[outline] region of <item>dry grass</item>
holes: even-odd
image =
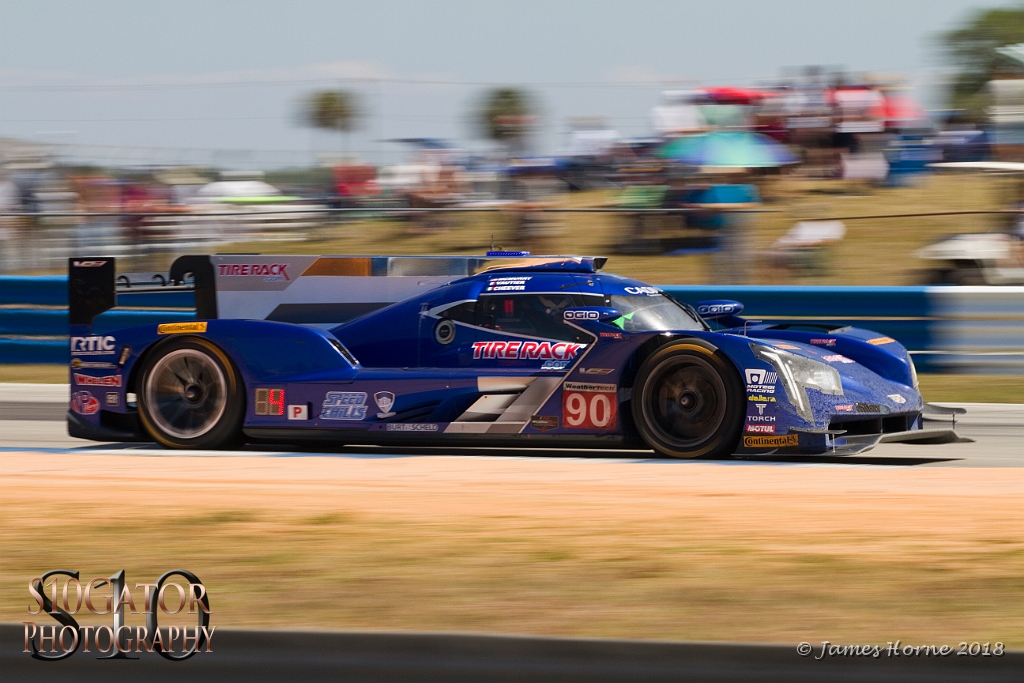
[[[1024,469],[809,468],[668,463],[617,463],[543,459],[503,460],[429,457],[380,458],[163,458],[4,453],[0,462],[0,620],[25,620],[28,579],[52,567],[79,569],[86,576],[105,576],[124,567],[131,582],[151,580],[170,567],[190,568],[209,586],[215,624],[399,630],[442,630],[699,640],[881,642],[898,639],[916,643],[1000,640],[1018,649],[1023,645]]]
[[[949,233],[989,230],[1003,217],[989,216],[960,216],[847,221],[847,238],[828,251],[830,267],[817,275],[797,275],[770,268],[765,259],[756,257],[799,220],[845,216],[1005,208],[1011,197],[1013,181],[984,176],[936,175],[923,179],[918,186],[902,188],[871,188],[858,183],[808,181],[793,179],[775,180],[763,192],[772,200],[763,207],[774,212],[751,217],[750,231],[756,263],[748,281],[752,284],[904,285],[919,284],[925,263],[914,260],[912,252],[936,238]],[[583,253],[611,256],[606,270],[658,284],[698,284],[714,282],[712,256],[621,256],[614,253],[625,225],[623,218],[605,214],[560,214],[561,234],[536,245],[517,240],[510,215],[462,215],[447,216],[440,229],[419,229],[412,223],[393,221],[359,221],[328,228],[303,242],[255,243],[238,244],[222,251],[279,253],[368,254],[481,254],[494,242],[506,248],[530,248],[536,253]],[[566,195],[560,205],[576,207],[612,204],[616,195],[611,190]]]
[[[976,175],[931,175],[912,188],[874,188],[858,182],[834,181],[811,181],[794,178],[768,179],[762,182],[762,194],[768,201],[763,207],[774,212],[751,217],[750,232],[755,261],[748,280],[752,284],[901,285],[918,284],[925,264],[912,258],[913,251],[941,235],[992,229],[1003,216],[960,216],[847,221],[847,238],[829,251],[828,268],[815,275],[798,275],[770,268],[763,251],[798,220],[846,216],[1004,208],[1017,198],[1019,180]],[[481,254],[494,242],[506,248],[528,248],[537,253],[584,253],[611,256],[607,270],[658,284],[700,284],[714,281],[712,256],[619,256],[615,251],[624,229],[624,218],[599,214],[560,214],[561,232],[541,243],[527,244],[517,238],[511,213],[463,214],[433,218],[434,228],[420,223],[392,220],[355,220],[317,230],[302,241],[239,243],[226,246],[217,251],[250,253],[371,254]],[[568,207],[589,207],[615,204],[615,190],[565,194],[557,204]],[[139,270],[166,269],[177,254],[155,256],[133,267]]]

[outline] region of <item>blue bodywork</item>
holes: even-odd
[[[755,324],[738,316],[743,307],[735,302],[692,302],[708,318],[731,327],[713,331],[692,307],[675,303],[650,284],[597,271],[591,259],[569,259],[560,263],[492,270],[456,280],[328,329],[266,320],[186,320],[179,327],[150,324],[96,334],[92,325],[72,325],[72,410],[69,414],[72,434],[99,440],[152,440],[139,428],[133,399],[141,363],[166,340],[188,335],[205,338],[221,349],[236,367],[244,385],[246,408],[243,430],[249,440],[331,442],[337,444],[376,443],[531,445],[597,447],[642,446],[633,423],[630,404],[633,381],[642,360],[663,344],[682,339],[697,339],[723,352],[746,387],[743,435],[738,435],[737,454],[855,452],[866,437],[921,429],[922,402],[910,356],[899,342],[864,329]],[[762,346],[817,360],[837,370],[842,380],[842,396],[806,389],[811,419],[801,415],[771,365],[754,354]],[[672,330],[639,323],[646,305],[665,305],[681,324]],[[256,399],[259,390],[274,390],[271,404]]]

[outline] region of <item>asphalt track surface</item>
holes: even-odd
[[[72,452],[135,455],[199,455],[216,456],[259,455],[285,457],[324,455],[340,457],[372,457],[432,455],[462,455],[468,457],[549,457],[648,462],[655,458],[651,451],[621,451],[564,449],[424,448],[359,446],[345,447],[329,452],[285,445],[251,445],[240,451],[171,451],[153,444],[105,444],[77,439],[67,435],[64,419],[67,409],[67,385],[0,384],[0,450],[32,450],[68,453]],[[1024,404],[941,404],[966,408],[967,414],[958,418],[955,425],[957,432],[975,442],[935,445],[881,444],[869,452],[855,456],[760,456],[726,461],[733,466],[738,464],[971,467],[1024,467]],[[950,421],[929,421],[927,426],[950,427]]]
[[[0,669],[6,682],[65,680],[106,682],[126,680],[163,681],[412,681],[535,682],[588,681],[603,682],[691,681],[742,682],[765,681],[928,682],[932,683],[1018,681],[1024,666],[1024,653],[1009,652],[1000,657],[918,656],[889,655],[884,649],[880,657],[833,657],[816,660],[817,651],[800,657],[795,645],[749,645],[516,637],[461,634],[412,634],[331,632],[216,630],[209,651],[182,662],[166,662],[154,654],[142,653],[134,660],[102,661],[95,652],[78,652],[63,661],[39,662],[23,651],[24,628],[19,624],[0,625]]]

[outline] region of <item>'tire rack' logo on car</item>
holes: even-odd
[[[473,359],[539,359],[570,360],[576,357],[580,350],[586,348],[585,344],[562,342],[557,343],[532,341],[493,341],[489,342],[473,342]]]
[[[745,372],[747,387],[747,391],[763,394],[774,394],[776,384],[778,377],[776,372],[764,369],[751,369],[747,368]]]
[[[256,263],[252,264],[218,264],[218,274],[221,276],[259,276],[270,277],[291,281],[286,270],[289,264],[261,264]]]
[[[367,392],[351,392],[329,391],[326,395],[322,405],[320,419],[331,420],[341,420],[356,421],[365,419],[367,408],[365,404],[367,397]]]

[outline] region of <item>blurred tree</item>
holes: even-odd
[[[958,29],[944,33],[941,38],[944,49],[956,68],[947,92],[947,105],[952,109],[959,109],[974,117],[984,117],[984,110],[990,101],[984,85],[995,76],[1008,75],[1024,76],[1020,66],[997,52],[995,48],[1024,43],[1024,6],[1015,8],[992,9],[976,12],[967,24]]]
[[[536,121],[532,98],[525,90],[509,87],[494,88],[484,96],[477,114],[477,121],[480,132],[487,138],[503,144],[511,154],[524,152],[528,137]]]
[[[358,119],[361,114],[358,100],[355,94],[344,90],[331,91],[331,90],[315,92],[308,96],[303,103],[301,117],[303,123],[311,127],[328,131],[335,131],[346,134],[355,129]]]

